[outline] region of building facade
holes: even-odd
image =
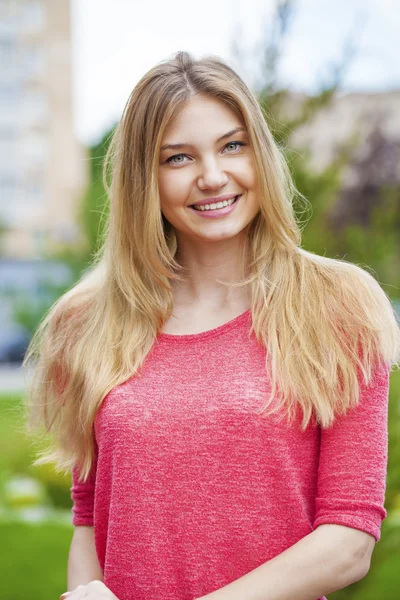
[[[68,244],[81,243],[82,237],[78,227],[77,212],[80,201],[88,182],[88,163],[85,150],[74,137],[73,114],[71,50],[71,0],[0,0],[0,250],[1,256],[15,258],[40,258],[53,249]]]

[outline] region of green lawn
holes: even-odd
[[[67,590],[66,583],[68,552],[73,530],[72,526],[50,524],[2,523],[0,527],[0,538],[2,542],[0,546],[0,590],[0,600],[58,600],[60,594]]]

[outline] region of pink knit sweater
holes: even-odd
[[[133,377],[110,391],[105,398],[95,420],[96,458],[89,480],[84,484],[78,482],[76,467],[72,474],[73,525],[94,525],[95,544],[105,583],[120,600],[193,600],[226,585],[283,552],[323,523],[338,524],[362,530],[379,540],[381,523],[386,516],[384,505],[388,442],[387,423],[389,367],[376,372],[373,384],[367,388],[363,382],[361,401],[357,407],[338,419],[332,428],[323,430],[313,423],[302,433],[300,429],[301,416],[290,426],[274,417],[263,418],[253,412],[261,406],[270,387],[265,372],[265,350],[249,332],[251,314],[249,310],[220,327],[197,334],[179,335],[160,333],[146,361],[141,377]]]

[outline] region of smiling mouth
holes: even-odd
[[[212,208],[208,208],[208,209],[204,208],[206,205],[199,205],[197,208],[194,204],[189,207],[198,212],[202,212],[209,211],[211,212],[215,210],[216,211],[221,210],[228,207],[233,205],[234,204],[239,200],[242,195],[243,194],[240,194],[234,197],[234,201],[229,204],[225,206]],[[212,202],[209,206],[211,206]],[[203,207],[202,209],[200,206],[201,206]]]

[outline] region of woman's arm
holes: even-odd
[[[94,530],[93,526],[75,526],[70,548],[68,560],[67,585],[67,590],[73,590],[79,585],[85,585],[94,580],[98,580],[103,581],[103,574],[96,553],[94,538]]]
[[[333,524],[326,524],[320,526],[314,531],[280,554],[240,578],[217,590],[195,600],[314,600],[343,588],[363,578],[368,572],[372,549],[375,544],[375,539],[363,532],[354,529]]]
[[[390,368],[387,364],[377,368],[368,387],[360,378],[361,385],[359,405],[337,417],[332,427],[321,429],[321,435],[315,517],[313,523],[314,531],[280,554],[224,587],[196,600],[312,600],[343,588],[363,578],[368,572],[375,544],[380,538],[381,521],[387,516],[384,506],[388,445],[388,408]]]

